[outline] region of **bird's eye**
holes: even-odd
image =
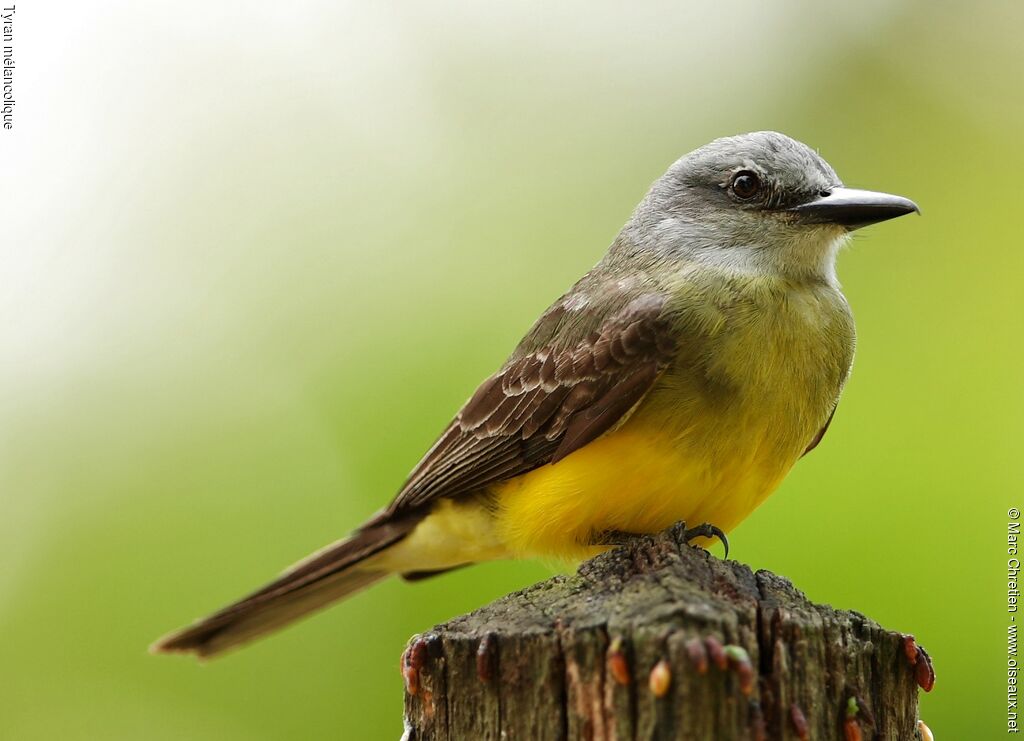
[[[753,198],[760,193],[762,186],[761,180],[757,174],[748,170],[744,170],[735,174],[732,179],[730,185],[730,189],[736,197],[742,200],[748,200]]]

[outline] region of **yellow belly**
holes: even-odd
[[[779,452],[770,439],[769,426],[736,425],[734,439],[722,439],[710,445],[699,429],[691,430],[692,445],[678,433],[678,425],[667,424],[662,414],[638,414],[620,428],[576,451],[555,465],[547,465],[495,487],[498,506],[496,533],[513,555],[520,557],[538,556],[574,560],[588,557],[603,549],[589,545],[595,535],[611,529],[632,533],[655,533],[682,519],[692,526],[708,522],[727,532],[744,519],[777,487],[801,451]]]

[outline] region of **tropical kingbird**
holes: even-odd
[[[774,131],[718,139],[678,160],[655,182],[599,263],[541,315],[498,372],[483,382],[415,468],[393,501],[350,536],[304,559],[264,588],[155,644],[154,650],[211,656],[266,633],[395,573],[414,580],[482,560],[525,557],[586,558],[632,535],[657,532],[678,521],[701,524],[692,534],[725,536],[776,488],[797,460],[822,440],[851,367],[855,341],[854,321],[835,274],[836,254],[854,229],[919,210],[908,198],[844,187],[832,168],[809,147]]]

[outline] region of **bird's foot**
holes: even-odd
[[[709,523],[705,523],[691,528],[686,528],[685,523],[683,525],[682,539],[684,543],[689,544],[691,540],[698,537],[717,538],[723,545],[725,553],[723,560],[727,560],[729,552],[729,542],[725,533],[718,527]]]
[[[599,546],[624,546],[629,544],[644,536],[644,534],[628,532],[619,530],[606,530],[595,534],[591,540],[590,545]]]
[[[686,528],[684,521],[680,524],[683,529],[682,538],[683,542],[687,544],[692,540],[698,537],[717,538],[722,542],[725,552],[724,559],[728,560],[729,544],[726,534],[718,527],[709,523],[704,523],[692,528]],[[634,533],[618,530],[605,530],[595,535],[590,544],[597,546],[624,546],[640,538],[645,537],[644,534]]]

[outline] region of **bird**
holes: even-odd
[[[510,558],[578,561],[678,522],[698,524],[686,530],[687,539],[706,546],[735,527],[771,494],[798,460],[822,441],[854,362],[855,324],[836,275],[836,256],[856,229],[920,210],[913,201],[900,196],[845,187],[831,166],[812,148],[778,132],[760,131],[717,139],[679,158],[651,187],[599,262],[541,315],[497,372],[484,380],[412,471],[392,502],[343,539],[298,562],[266,586],[152,645],[154,653],[187,652],[206,659],[251,641],[395,574],[413,582],[477,562]]]

